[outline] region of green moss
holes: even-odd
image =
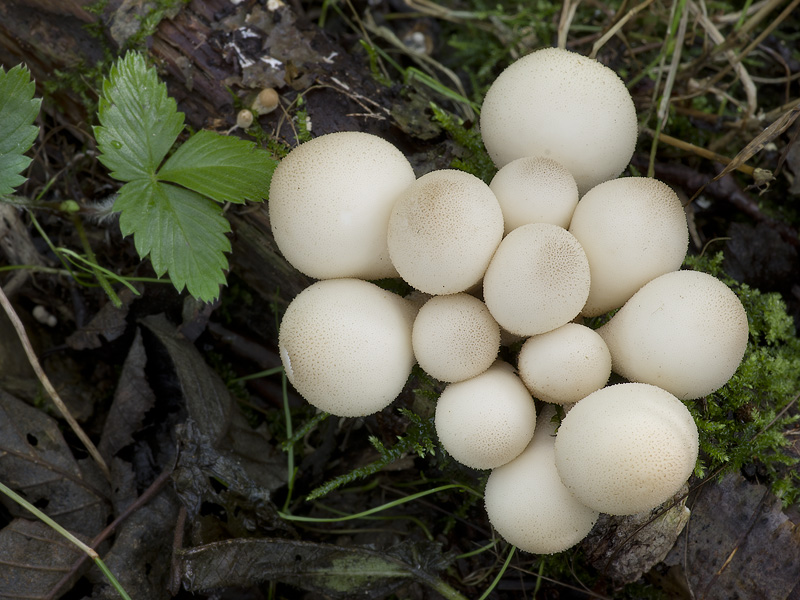
[[[795,406],[800,388],[800,343],[792,320],[780,295],[776,293],[765,293],[732,280],[721,269],[722,253],[710,257],[689,257],[686,262],[691,268],[708,272],[718,277],[731,287],[740,299],[748,315],[750,339],[743,361],[736,373],[724,387],[702,400],[688,406],[700,430],[701,457],[696,468],[696,475],[721,474],[749,467],[767,475],[774,491],[787,505],[800,499],[800,479],[795,471],[789,468],[799,461],[790,451],[791,442],[787,435],[788,430],[800,419]]]

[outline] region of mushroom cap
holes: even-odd
[[[507,463],[520,454],[531,440],[535,428],[536,414],[534,402],[528,391],[508,363],[498,361],[485,372],[468,380],[449,384],[441,394],[437,402],[435,416],[435,426],[440,443],[455,460],[467,466],[478,469],[491,469]]]
[[[595,331],[606,341],[612,358],[612,369],[629,380],[656,385],[683,399],[699,398],[721,388],[737,370],[746,349],[749,331],[747,315],[740,301],[733,291],[718,279],[706,273],[682,270],[665,274],[647,283],[604,325]]]
[[[295,148],[279,163],[272,177],[269,194],[269,217],[275,241],[287,261],[304,274],[319,279],[350,277],[373,279],[398,276],[389,258],[386,238],[390,213],[395,200],[415,179],[413,169],[404,155],[390,143],[375,135],[351,131],[327,134],[308,141]]]
[[[281,358],[288,380],[308,402],[319,409],[343,417],[363,416],[377,412],[389,405],[402,390],[415,362],[411,342],[411,333],[415,312],[414,308],[402,298],[371,283],[356,279],[332,279],[317,282],[304,290],[294,298],[286,310],[280,326],[278,343]]]
[[[424,304],[417,314],[412,333],[412,343],[415,355],[420,367],[433,377],[441,381],[452,382],[461,381],[476,376],[488,369],[497,357],[500,345],[500,328],[482,301],[465,293],[433,297]]]
[[[698,431],[689,411],[675,396],[656,386],[639,383],[623,383],[601,389],[584,398],[569,411],[558,429],[555,444],[555,463],[562,481],[580,502],[598,511],[614,515],[628,515],[655,508],[668,499],[684,484],[694,469],[698,452]]]
[[[483,103],[480,120],[482,137],[488,153],[499,168],[516,159],[527,156],[542,156],[553,159],[565,166],[574,177],[581,195],[599,183],[618,177],[629,163],[636,145],[638,126],[636,112],[631,96],[623,82],[614,71],[593,59],[560,48],[544,48],[523,57],[512,64],[501,73],[488,90]]]
[[[432,294],[450,294],[464,291],[480,281],[503,233],[503,216],[497,200],[488,185],[473,175],[460,171],[446,169],[431,172],[421,177],[404,191],[392,208],[388,232],[388,246],[392,262],[403,279],[418,290]]]
[[[546,402],[563,405],[577,402],[589,394],[605,386],[611,373],[611,355],[602,337],[593,330],[583,325],[572,323],[568,323],[552,331],[531,337],[523,345],[518,356],[518,369],[521,378],[535,398]]]
[[[589,261],[591,276],[591,290],[582,314],[589,316],[598,316],[623,305],[641,286],[658,276],[679,269],[685,257],[688,246],[688,227],[683,207],[676,193],[666,184],[655,179],[644,177],[628,177],[602,183],[588,191],[581,199],[573,215],[569,230],[583,246]]]
[[[497,172],[491,182],[490,187],[495,194],[503,213],[506,234],[519,226],[530,223],[550,223],[567,229],[578,201],[578,189],[574,178],[566,168],[555,160],[539,156],[519,158],[508,163]]]
[[[485,303],[492,315],[503,328],[514,334],[529,336],[547,332],[566,324],[578,315],[584,305],[590,289],[590,271],[585,252],[575,237],[563,228],[547,223],[521,225],[502,240],[484,276],[483,290]]]
[[[562,483],[555,465],[554,448],[556,424],[552,421],[556,411],[550,406],[546,406],[539,415],[532,441],[520,455],[508,463],[493,470],[488,478],[484,493],[485,507],[490,521],[497,532],[509,543],[524,551],[539,554],[549,554],[563,551],[578,543],[590,532],[599,515],[598,511],[581,504]]]

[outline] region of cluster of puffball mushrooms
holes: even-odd
[[[741,363],[748,340],[748,320],[740,301],[726,285],[706,273],[680,270],[689,243],[685,214],[676,192],[662,182],[646,177],[619,177],[631,159],[637,139],[637,119],[633,101],[622,80],[602,63],[565,50],[552,48],[537,51],[511,64],[490,87],[481,110],[481,136],[499,171],[489,185],[469,173],[444,168],[416,178],[409,161],[396,147],[379,137],[359,132],[328,133],[300,145],[285,157],[274,172],[269,193],[269,215],[275,242],[289,263],[316,281],[289,304],[279,331],[279,351],[288,380],[307,401],[319,409],[343,417],[365,416],[384,409],[400,394],[415,363],[446,385],[436,405],[435,426],[440,445],[456,460],[474,469],[492,469],[485,491],[485,508],[495,529],[505,540],[530,553],[555,553],[569,548],[588,534],[599,514],[628,515],[651,510],[671,498],[692,474],[698,451],[698,431],[683,401],[700,398],[725,384]],[[399,276],[417,291],[404,298],[368,281]],[[515,366],[498,359],[500,345],[523,341]],[[582,318],[602,315],[620,309],[598,330],[582,325]],[[555,405],[562,405],[567,413],[556,428]],[[628,381],[608,386],[612,370]]]

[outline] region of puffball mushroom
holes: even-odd
[[[593,330],[583,325],[572,323],[568,323],[552,331],[531,337],[522,345],[518,358],[517,366],[521,378],[534,397],[545,402],[564,405],[575,403],[591,393],[605,386],[611,373],[611,355],[602,337]]]
[[[480,281],[493,254],[503,236],[503,215],[496,198],[488,185],[473,175],[460,171],[445,169],[431,172],[419,178],[400,195],[391,212],[388,229],[388,247],[392,262],[403,279],[416,289],[431,294],[449,294],[465,291]]]
[[[676,493],[692,473],[698,454],[698,432],[692,416],[682,402],[668,392],[656,386],[639,383],[624,383],[610,386],[594,392],[579,402],[567,413],[558,430],[555,442],[555,464],[562,481],[579,502],[597,511],[613,515],[629,515],[657,507]]]
[[[522,225],[530,223],[550,223],[567,229],[578,201],[578,189],[574,177],[564,166],[552,159],[537,156],[519,158],[503,166],[495,175],[489,186],[495,194],[503,213],[505,229],[505,234]]]
[[[586,255],[578,240],[563,228],[551,224],[536,223],[522,226],[514,230],[503,239],[494,255],[484,276],[483,289],[485,302],[494,319],[505,329],[514,334],[529,336],[547,332],[566,324],[579,314],[588,296],[590,287],[590,271]]]
[[[618,177],[629,163],[635,148],[638,130],[636,111],[631,96],[623,82],[615,72],[597,61],[563,49],[545,48],[518,59],[501,73],[488,90],[483,103],[480,120],[481,132],[486,148],[498,169],[518,158],[529,156],[541,156],[559,161],[574,177],[581,195],[601,182]]]
[[[299,293],[288,306],[280,325],[278,342],[281,359],[289,381],[308,402],[319,409],[343,417],[365,416],[381,410],[390,404],[402,390],[415,362],[411,341],[411,333],[415,312],[414,308],[400,296],[386,291],[371,283],[356,279],[331,279],[317,282]]]
[[[500,328],[482,301],[465,293],[443,296],[436,296],[427,301],[418,312],[412,331],[412,346],[420,367],[433,377],[443,382],[453,382],[465,380],[480,374],[489,368],[497,357],[500,345]]]
[[[721,281],[706,273],[682,270],[665,274],[647,283],[604,325],[595,331],[605,340],[612,357],[612,369],[629,380],[657,385],[682,399],[700,398],[722,387],[738,368],[747,346],[749,329],[747,315],[738,297]]]
[[[623,305],[641,286],[658,276],[679,269],[686,255],[689,237],[685,213],[677,194],[666,184],[655,179],[643,177],[628,177],[602,183],[588,191],[581,199],[574,212],[569,230],[578,240],[586,252],[591,272],[591,286],[589,296],[581,314],[587,316],[598,316]]]
[[[508,463],[493,470],[487,481],[484,494],[486,512],[493,527],[506,541],[524,551],[539,554],[552,554],[568,549],[587,536],[599,516],[599,512],[581,504],[562,483],[555,465],[554,449],[556,425],[553,421],[555,409],[547,405],[539,415],[532,441],[520,455]]]
[[[287,261],[304,274],[317,279],[352,277],[375,279],[398,276],[389,258],[386,238],[389,219],[393,204],[402,192],[416,180],[413,169],[403,153],[387,141],[371,134],[350,131],[327,134],[313,139],[295,148],[279,163],[272,177],[269,194],[269,217],[275,241]]]
[[[533,436],[536,420],[536,411],[534,402],[528,391],[508,363],[497,361],[485,372],[468,380],[449,384],[441,394],[437,402],[434,421],[437,435],[442,446],[456,461],[476,469],[492,469],[511,461],[523,451]]]

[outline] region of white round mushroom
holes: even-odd
[[[749,331],[747,315],[740,301],[733,291],[718,279],[706,273],[682,270],[665,274],[646,284],[604,325],[595,331],[606,341],[612,358],[612,369],[629,380],[657,385],[682,399],[698,398],[711,393],[724,385],[736,371],[746,351]]]
[[[503,216],[497,200],[488,185],[473,175],[460,171],[446,169],[431,172],[421,177],[401,195],[392,209],[388,232],[388,245],[391,259],[402,278],[418,290],[432,294],[449,294],[465,291],[480,281],[493,254],[503,236]]]
[[[555,462],[560,478],[578,501],[600,512],[615,515],[629,515],[655,508],[675,494],[693,472],[698,452],[698,432],[692,416],[680,400],[660,387],[639,383],[623,383],[601,389],[584,398],[569,411],[559,427],[555,443]]]
[[[574,178],[564,166],[552,159],[537,156],[519,158],[503,166],[495,175],[489,186],[495,194],[502,210],[505,227],[505,234],[522,225],[530,223],[550,223],[567,229],[578,201],[578,189]]]
[[[602,337],[593,330],[583,325],[575,323],[568,323],[555,330],[529,338],[523,345],[518,356],[518,367],[519,375],[534,397],[545,402],[564,405],[575,403],[591,393],[605,386],[611,373],[611,355]]]
[[[449,384],[441,394],[437,402],[435,416],[435,428],[442,447],[458,462],[476,469],[492,469],[511,461],[523,451],[532,438],[536,421],[536,412],[534,402],[528,391],[508,363],[498,361],[485,372],[468,380]]]
[[[281,358],[288,380],[308,402],[319,409],[341,417],[365,416],[381,410],[390,404],[402,390],[414,364],[411,336],[415,310],[406,300],[371,283],[356,279],[332,279],[318,282],[303,290],[288,306],[280,326],[278,343]]]
[[[490,156],[499,168],[518,158],[529,156],[541,156],[559,161],[574,176],[581,194],[600,183],[618,177],[629,163],[636,145],[638,130],[636,111],[631,96],[623,82],[615,72],[597,61],[563,49],[545,48],[522,57],[502,72],[488,90],[483,103],[480,122],[483,141]]]
[[[404,155],[390,143],[374,135],[353,131],[326,134],[302,144],[291,151],[279,164],[272,177],[269,194],[269,218],[275,241],[287,261],[304,274],[317,279],[352,277],[375,279],[398,276],[389,258],[386,239],[390,212],[397,198],[416,179],[413,169]]]
[[[500,345],[500,328],[482,301],[465,293],[433,297],[424,304],[417,314],[412,333],[412,343],[415,355],[420,367],[433,377],[444,382],[462,381],[478,375],[488,369],[497,357]]]
[[[497,250],[485,274],[483,284],[484,300],[491,314],[503,328],[514,334],[529,336],[547,332],[566,324],[579,314],[584,305],[590,289],[590,272],[585,252],[577,240],[565,229],[552,224],[536,223],[517,228],[504,238]]]
[[[591,530],[599,515],[598,511],[581,504],[562,483],[555,466],[554,449],[556,425],[554,421],[555,411],[552,406],[546,406],[540,413],[533,438],[527,448],[515,459],[491,472],[486,484],[484,496],[487,515],[495,530],[509,543],[524,551],[539,554],[552,554],[568,549],[583,539]]]
[[[676,193],[666,184],[655,179],[644,177],[629,177],[606,182],[591,189],[583,196],[574,212],[569,230],[578,240],[586,252],[591,272],[591,290],[582,314],[589,316],[598,316],[621,306],[642,286],[659,275],[679,269],[685,257],[688,246],[688,229],[684,210]]]

